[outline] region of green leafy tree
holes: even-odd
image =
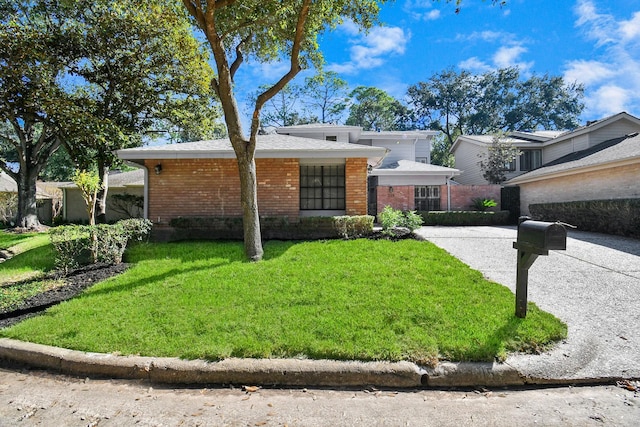
[[[483,159],[478,162],[484,178],[491,184],[502,184],[506,179],[506,173],[509,169],[509,165],[522,154],[520,150],[511,143],[505,140],[503,134],[499,134],[494,136],[486,154],[479,156]]]
[[[577,84],[567,84],[562,77],[533,75],[527,79],[522,79],[518,68],[506,68],[475,75],[468,72],[449,69],[432,75],[427,81],[418,83],[408,88],[408,94],[419,125],[423,127],[442,131],[447,139],[441,148],[448,150],[457,136],[464,134],[483,134],[501,131],[529,131],[539,129],[569,129],[577,126],[579,117],[585,105],[582,103],[583,87]]]
[[[143,134],[174,125],[181,138],[188,139],[214,134],[215,120],[219,115],[214,104],[210,84],[213,72],[207,63],[209,56],[194,37],[186,12],[167,0],[152,0],[141,3],[133,0],[79,0],[69,14],[69,18],[82,32],[82,55],[69,71],[74,78],[70,91],[82,111],[67,130],[66,147],[79,168],[85,169],[96,163],[102,186],[98,194],[96,214],[99,222],[105,222],[109,170],[119,163],[114,150],[142,145]]]
[[[369,87],[359,86],[351,92],[350,96],[353,100],[348,117],[346,121],[346,125],[360,126],[365,130],[383,130],[387,131],[398,130],[403,130],[407,128],[407,119],[409,115],[409,110],[397,100],[384,91],[374,87]]]
[[[60,85],[69,66],[77,56],[79,33],[74,27],[48,10],[56,2],[44,0],[26,1],[0,0],[0,168],[16,181],[18,188],[18,203],[16,219],[16,226],[30,229],[39,227],[36,204],[36,181],[48,159],[60,145],[64,125],[75,113],[77,106]]]
[[[305,83],[301,90],[304,96],[304,103],[310,111],[317,113],[317,118],[320,123],[336,123],[340,120],[346,109],[349,100],[348,91],[348,83],[344,80],[340,78],[336,72],[328,71],[330,72],[320,72],[313,76],[305,79]]]
[[[244,244],[247,258],[258,261],[263,257],[258,210],[255,158],[256,138],[260,129],[261,111],[264,105],[290,82],[302,69],[322,62],[322,56],[318,49],[318,36],[348,19],[363,28],[369,28],[376,20],[381,1],[363,0],[293,0],[284,2],[273,0],[246,0],[241,2],[232,0],[182,0],[185,6],[204,35],[212,51],[217,74],[212,84],[221,102],[228,134],[238,162],[241,192],[240,197],[243,210]],[[234,90],[234,78],[248,55],[258,62],[267,62],[286,58],[289,66],[278,81],[256,97],[248,136],[244,133]]]

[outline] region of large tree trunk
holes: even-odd
[[[96,201],[95,215],[96,223],[106,223],[107,221],[106,215],[107,201],[107,197],[109,181],[109,167],[104,161],[99,159],[98,162],[98,172],[100,180],[101,185],[101,189],[98,190]]]
[[[37,168],[26,168],[26,170],[22,169],[19,174],[17,181],[18,193],[18,210],[16,220],[16,227],[28,229],[38,229],[41,225],[38,218],[37,211],[36,188],[37,177],[38,173]]]
[[[243,224],[245,252],[248,259],[252,261],[258,261],[262,259],[263,253],[259,215],[257,199],[257,182],[255,161],[253,156],[238,156],[237,160],[240,174],[241,196],[241,201],[243,212]]]

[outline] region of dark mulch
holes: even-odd
[[[9,326],[30,317],[37,315],[52,306],[76,296],[84,290],[96,283],[123,272],[129,267],[129,264],[122,263],[114,265],[100,264],[95,264],[71,271],[64,275],[58,272],[51,273],[45,277],[51,279],[63,279],[66,285],[47,291],[43,292],[24,301],[19,307],[7,312],[0,312],[0,328]],[[7,286],[18,286],[26,282],[14,283]]]

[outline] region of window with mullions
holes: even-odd
[[[300,210],[345,210],[345,165],[329,165],[325,166],[307,165],[300,166]]]
[[[420,211],[440,211],[440,186],[414,186],[414,198],[415,210]]]
[[[542,150],[538,149],[534,149],[530,150],[522,150],[522,153],[520,157],[520,171],[529,171],[537,168],[542,165]]]

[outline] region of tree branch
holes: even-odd
[[[298,15],[298,20],[291,50],[290,69],[278,82],[257,97],[252,119],[250,139],[254,141],[259,129],[260,115],[260,111],[264,104],[283,88],[299,73],[301,69],[299,57],[303,42],[306,22],[309,13],[312,0],[304,0]]]
[[[244,60],[244,57],[242,51],[242,47],[251,39],[252,35],[250,34],[240,41],[236,47],[235,52],[236,50],[236,58],[231,65],[230,70],[230,74],[233,82],[235,74],[240,66]]]

